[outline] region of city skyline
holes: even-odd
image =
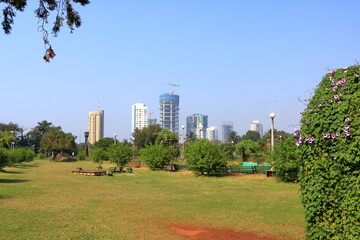
[[[300,113],[306,108],[304,100],[309,99],[322,77],[332,69],[353,65],[360,58],[360,22],[357,11],[360,7],[360,1],[350,0],[345,2],[324,0],[295,2],[271,1],[219,1],[201,2],[156,0],[149,2],[114,1],[110,9],[107,2],[95,1],[85,7],[75,6],[82,18],[82,25],[71,34],[69,29],[63,28],[58,37],[49,37],[56,56],[49,64],[43,61],[43,47],[41,33],[37,32],[37,21],[32,10],[36,8],[37,2],[29,2],[25,11],[17,14],[11,35],[2,35],[0,48],[1,54],[0,63],[3,70],[0,77],[2,92],[0,98],[3,103],[0,107],[0,123],[17,123],[28,131],[42,120],[46,120],[83,140],[83,134],[87,129],[86,113],[97,107],[99,101],[106,114],[104,137],[112,137],[115,132],[119,140],[131,137],[131,119],[128,108],[134,103],[142,101],[159,121],[159,95],[172,91],[172,87],[160,83],[167,82],[182,86],[176,92],[181,98],[179,117],[179,126],[186,125],[186,116],[199,112],[209,116],[209,126],[218,126],[221,140],[221,123],[228,121],[233,122],[233,129],[240,135],[245,134],[254,118],[263,124],[264,132],[270,129],[270,112],[276,113],[275,129],[291,132],[299,125]]]

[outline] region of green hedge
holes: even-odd
[[[295,132],[298,137],[297,145],[299,146],[302,167],[300,180],[302,197],[307,225],[307,239],[360,239],[360,110],[360,85],[359,80],[360,66],[353,66],[345,68],[333,70],[324,77],[315,91],[314,95],[303,113],[301,124],[301,130]]]

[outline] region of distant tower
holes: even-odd
[[[226,122],[222,124],[222,141],[225,142],[228,140],[230,133],[231,132],[233,131],[233,124],[230,122]]]
[[[207,115],[199,114],[194,114],[192,115],[187,117],[186,124],[187,125],[186,130],[186,134],[188,134],[191,132],[193,132],[196,136],[198,139],[202,139],[206,138],[206,131],[208,127],[208,117]]]
[[[132,133],[134,132],[136,128],[141,129],[148,126],[148,110],[147,106],[143,103],[136,103],[132,105],[132,123],[131,125]]]
[[[262,136],[263,138],[263,127],[259,120],[254,120],[250,125],[250,129],[251,131],[255,131],[259,133],[261,138]]]
[[[206,129],[206,137],[209,141],[213,141],[218,140],[218,130],[216,126],[212,126]]]
[[[102,110],[98,110],[100,111],[90,111],[88,114],[88,126],[89,136],[88,140],[90,144],[93,144],[104,137],[104,111]]]
[[[160,126],[164,129],[170,130],[171,131],[177,134],[179,133],[179,95],[177,95],[173,93],[165,93],[167,94],[160,95]]]

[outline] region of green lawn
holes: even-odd
[[[279,183],[275,179],[262,176],[247,175],[224,177],[197,177],[187,172],[178,172],[174,173],[135,168],[133,173],[121,173],[112,177],[106,176],[99,177],[76,175],[70,172],[78,167],[92,170],[96,165],[89,162],[51,162],[47,160],[37,161],[12,168],[6,168],[7,173],[0,173],[0,234],[3,239],[185,239],[177,235],[168,227],[175,224],[200,226],[241,231],[248,231],[263,235],[300,239],[304,236],[304,221],[303,210],[299,197],[298,185]]]

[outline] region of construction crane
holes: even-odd
[[[180,85],[169,83],[159,83],[161,84],[173,86],[173,90],[171,94],[172,94],[172,95],[176,93],[176,87],[180,87]]]

